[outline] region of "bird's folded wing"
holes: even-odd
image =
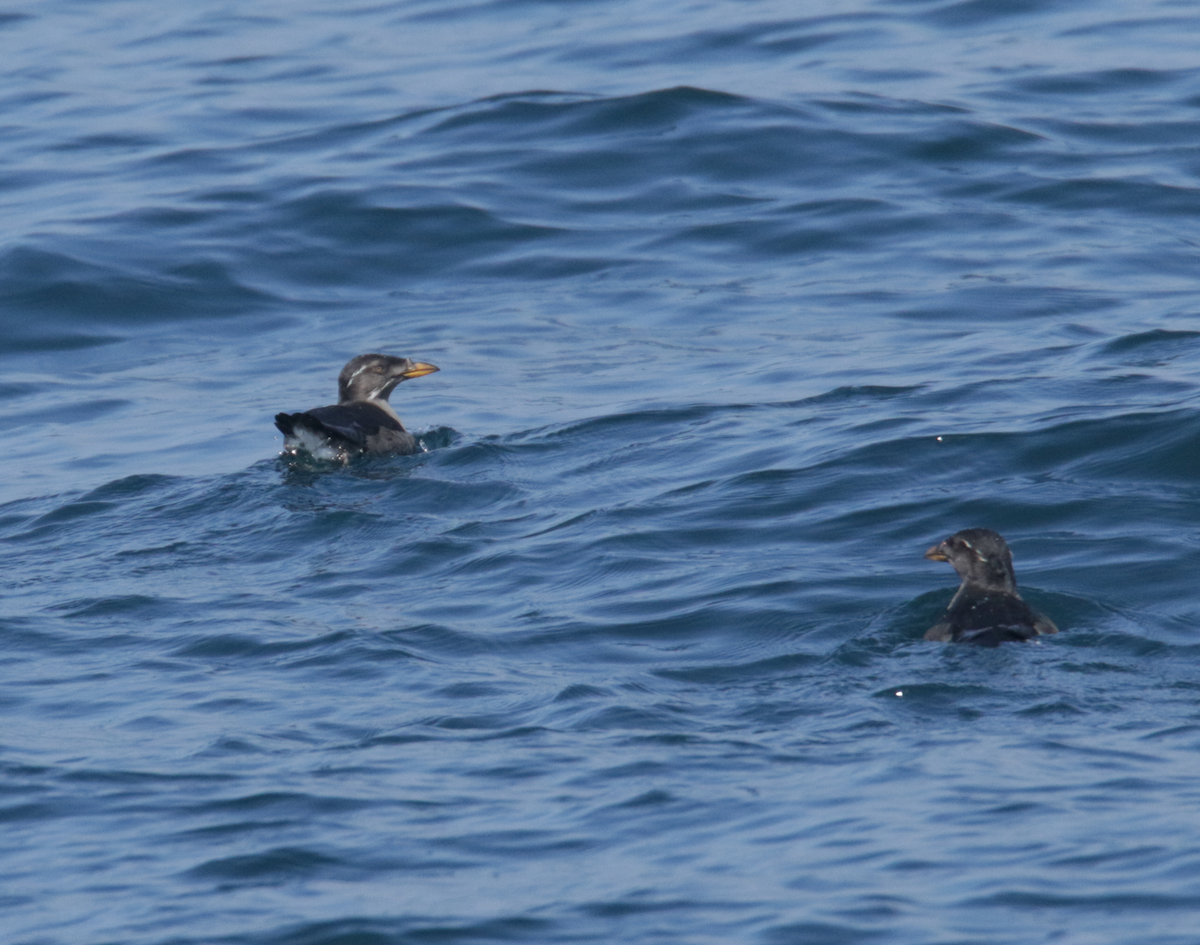
[[[1059,629],[1053,621],[1047,616],[1039,611],[1034,610],[1035,621],[1033,625],[1036,632],[1040,635],[1045,635],[1058,633]]]
[[[953,637],[953,633],[950,623],[946,621],[941,621],[930,628],[924,635],[923,639],[928,641],[947,642],[951,641]]]
[[[288,418],[292,426],[301,426],[315,433],[336,436],[360,447],[366,445],[367,438],[375,435],[382,429],[403,430],[402,426],[383,410],[370,403],[354,403],[316,408],[305,412],[279,416]],[[277,416],[277,426],[280,420]]]

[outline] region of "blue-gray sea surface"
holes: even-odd
[[[1167,0],[660,0],[388,0],[358,4],[44,0],[1,11],[0,550],[5,566],[0,615],[0,939],[7,945],[386,945],[574,942],[930,945],[1019,943],[1195,945],[1200,930],[1200,4]],[[366,350],[405,355],[441,366],[392,397],[426,452],[339,465],[282,460],[272,415],[331,402],[340,365]],[[1023,593],[1064,631],[1041,642],[987,649],[923,642],[958,580],[922,551],[968,525],[993,527],[1011,540]]]

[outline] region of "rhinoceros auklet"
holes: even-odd
[[[357,455],[390,453],[411,454],[421,451],[416,438],[406,430],[388,400],[395,387],[405,380],[430,374],[439,370],[435,365],[402,358],[373,353],[356,356],[346,364],[338,377],[338,403],[298,413],[278,413],[274,423],[285,436],[284,454],[295,455],[302,450],[320,459],[332,459],[344,462]]]
[[[1038,635],[1058,633],[1058,628],[1049,618],[1030,607],[1018,594],[1010,549],[1001,535],[987,528],[970,528],[958,532],[928,550],[924,556],[932,560],[950,562],[962,580],[961,585],[938,623],[925,632],[924,639],[934,641],[965,642],[994,647],[1005,641],[1026,641]]]

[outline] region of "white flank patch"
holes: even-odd
[[[285,437],[284,452],[294,455],[301,449],[317,459],[341,462],[347,462],[347,457],[344,451],[331,446],[326,438],[300,426],[296,426],[292,435]]]

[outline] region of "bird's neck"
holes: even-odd
[[[382,410],[398,423],[402,424],[398,415],[390,404],[386,397],[369,397],[366,401]]]
[[[976,595],[995,594],[1017,594],[1016,580],[1013,576],[1000,573],[993,573],[982,576],[973,575],[963,579],[962,589],[968,593]]]

